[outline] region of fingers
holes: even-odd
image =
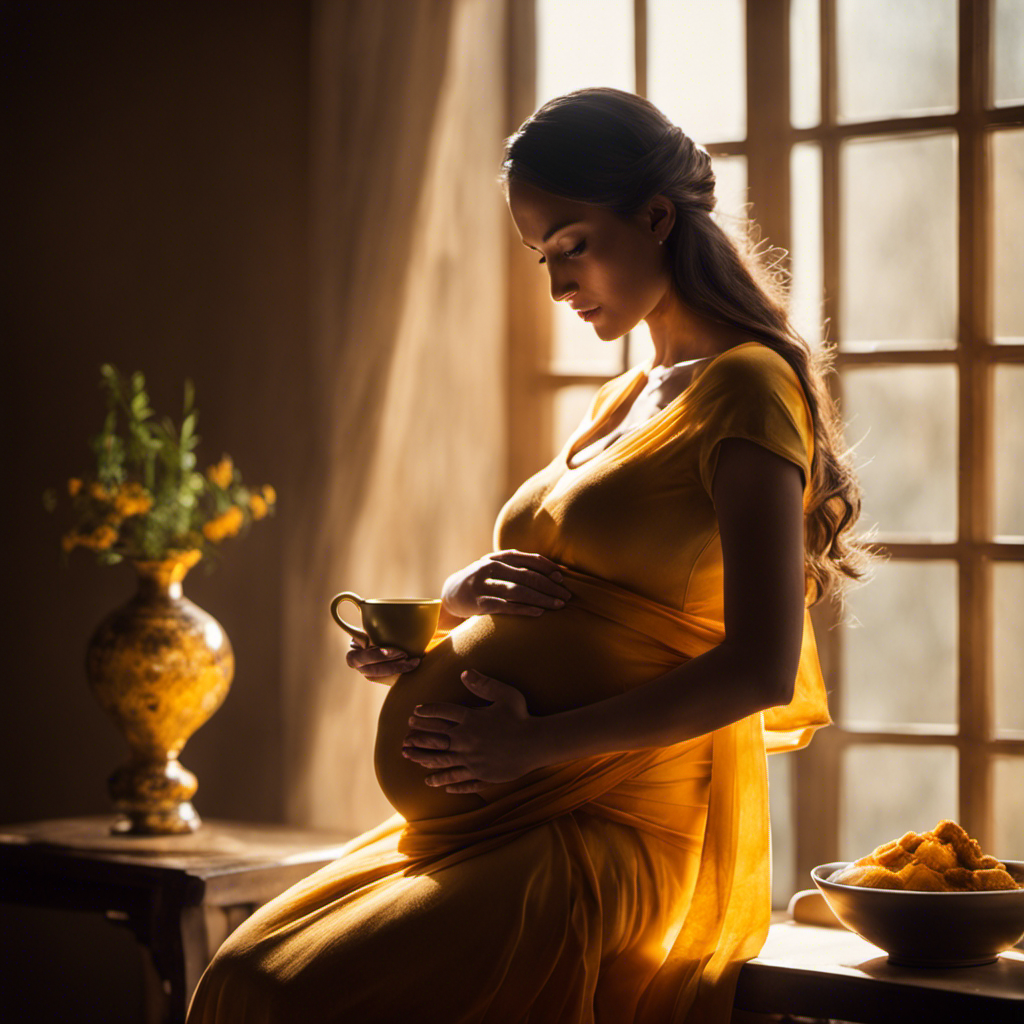
[[[450,724],[464,722],[470,709],[465,706],[447,703],[417,705],[414,709],[414,718],[409,719],[411,724],[419,728],[427,728],[429,719],[441,719]]]
[[[382,678],[413,670],[419,665],[421,658],[411,657],[398,648],[361,647],[354,639],[346,656],[346,663],[370,679]]]
[[[441,729],[430,731],[428,726],[421,729],[414,729],[407,734],[403,742],[403,750],[414,748],[421,750],[437,750],[445,752],[450,752],[450,739]],[[414,720],[410,719],[410,724]]]
[[[519,551],[515,549],[507,549],[499,551],[492,552],[490,556],[492,560],[503,562],[508,565],[531,569],[537,572],[542,573],[558,582],[562,582],[562,574],[557,563],[537,553]]]
[[[503,595],[514,600],[523,601],[524,595],[534,602],[556,608],[572,597],[572,592],[546,575],[535,570],[499,563],[492,563],[491,580],[509,592]]]

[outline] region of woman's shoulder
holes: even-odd
[[[790,363],[776,350],[761,341],[752,339],[731,347],[712,360],[702,376],[712,381],[760,385],[785,382],[799,383],[799,378]]]

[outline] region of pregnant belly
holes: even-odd
[[[390,804],[410,822],[472,811],[486,801],[486,794],[451,794],[425,784],[424,779],[431,771],[401,756],[402,741],[409,730],[409,719],[416,705],[431,702],[455,703],[470,707],[484,704],[461,684],[461,672],[470,667],[516,687],[523,693],[531,714],[552,714],[605,699],[662,674],[685,659],[648,637],[591,611],[576,597],[564,608],[545,612],[542,616],[478,616],[461,623],[448,637],[424,656],[418,668],[399,677],[389,691],[379,717],[375,751],[375,767],[378,780]]]

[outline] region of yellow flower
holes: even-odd
[[[82,487],[82,480],[77,478],[71,478],[68,482],[68,492],[69,496],[74,497],[78,495]]]
[[[107,525],[101,525],[89,534],[79,535],[70,542],[72,547],[77,543],[92,550],[97,551],[109,549],[116,541],[118,537],[118,532],[114,527]],[[64,544],[69,542],[68,538],[65,538]],[[70,551],[70,546],[65,549]]]
[[[237,506],[232,506],[227,511],[204,524],[202,528],[204,534],[209,541],[217,543],[227,537],[236,535],[243,524],[244,518],[242,510]]]
[[[138,482],[131,482],[122,486],[113,498],[113,503],[116,514],[123,519],[131,516],[144,514],[152,508],[152,500],[143,487]]]
[[[97,528],[92,535],[92,545],[94,550],[105,550],[110,548],[116,541],[118,537],[118,531],[110,526],[105,525]]]
[[[234,470],[233,463],[229,456],[224,456],[218,463],[207,468],[207,476],[209,480],[222,489],[227,489],[232,482]]]
[[[274,487],[270,485],[265,485],[262,489],[262,496],[268,505],[272,505],[276,503],[277,496]]]
[[[252,494],[250,497],[249,506],[250,512],[254,520],[259,520],[267,516],[268,508],[266,501],[259,494]]]

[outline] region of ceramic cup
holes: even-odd
[[[342,592],[334,597],[331,604],[331,614],[338,625],[352,636],[370,645],[378,647],[397,647],[411,656],[422,656],[437,628],[442,600],[405,598],[387,599],[366,599],[353,592]],[[346,600],[360,607],[363,629],[342,619],[337,609]]]

